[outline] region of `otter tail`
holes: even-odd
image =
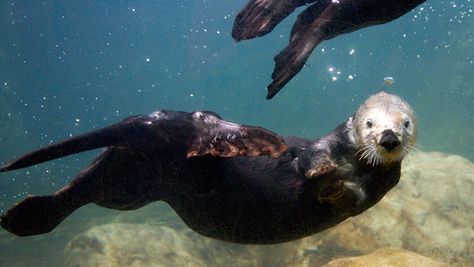
[[[64,201],[60,195],[54,195],[50,196],[30,196],[15,205],[4,214],[0,216],[0,225],[6,230],[18,236],[27,236],[40,234],[50,232],[70,214],[82,205],[82,203],[76,203],[69,201]]]
[[[4,172],[27,167],[58,158],[86,151],[108,146],[117,145],[133,145],[134,140],[144,140],[146,139],[135,138],[145,133],[139,129],[143,129],[146,121],[149,118],[145,116],[138,116],[128,118],[118,123],[68,139],[61,142],[50,145],[27,154],[15,160],[11,161],[0,167],[0,172]]]

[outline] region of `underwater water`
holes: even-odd
[[[133,114],[146,114],[159,109],[191,111],[198,110],[212,110],[227,120],[264,127],[280,134],[315,139],[331,131],[350,116],[369,95],[381,90],[397,94],[409,102],[415,111],[419,123],[417,145],[418,150],[456,154],[474,163],[474,0],[428,1],[399,19],[387,24],[370,27],[323,42],[315,50],[300,73],[272,100],[265,99],[267,85],[274,66],[273,57],[286,46],[295,15],[291,15],[266,36],[236,43],[230,35],[234,18],[247,1],[63,1],[46,0],[42,1],[0,1],[0,164],[39,147],[68,137],[113,123]],[[171,209],[163,203],[153,203],[139,210],[120,212],[89,205],[75,212],[51,233],[38,236],[19,238],[0,228],[0,266],[64,266],[70,252],[66,247],[70,240],[93,227],[110,223],[129,223],[159,226],[165,225],[185,232],[187,228]],[[61,188],[95,157],[98,150],[75,155],[24,169],[0,174],[0,214],[29,194],[39,195],[52,193]],[[453,256],[436,253],[443,248],[435,242],[422,244],[429,251],[431,246],[434,253],[427,256],[456,265],[474,265],[474,235],[471,221],[462,234],[470,241]],[[279,247],[272,247],[281,255],[270,261],[258,261],[269,266],[289,265],[285,258],[295,256],[288,243]],[[220,250],[227,250],[229,257],[259,256],[248,251],[260,247],[225,244]],[[472,202],[472,196],[462,194],[474,190],[473,180],[468,180],[466,191],[459,192],[459,198]],[[456,206],[456,215],[473,213],[465,204],[448,203]],[[452,174],[466,173],[469,177],[471,169],[452,168]],[[384,77],[394,77],[393,86],[384,85]],[[433,236],[449,237],[449,233],[433,232]],[[234,264],[238,266],[251,266],[251,261]],[[206,237],[193,237],[203,243]],[[424,185],[429,190],[430,182]]]

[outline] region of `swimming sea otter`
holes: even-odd
[[[280,137],[264,128],[240,125],[225,121],[213,112],[185,112],[159,111],[146,116],[131,117],[116,124],[45,147],[6,164],[0,168],[2,172],[22,168],[75,153],[102,147],[108,147],[91,164],[80,172],[74,180],[53,195],[28,197],[11,208],[0,217],[0,223],[3,228],[19,236],[37,235],[51,231],[74,210],[89,203],[120,210],[136,209],[154,201],[162,200],[168,203],[190,228],[206,236],[232,242],[262,244],[276,243],[294,240],[322,231],[364,211],[378,202],[399,180],[402,160],[416,141],[416,119],[410,106],[397,96],[381,92],[370,97],[356,113],[323,138],[313,141],[292,137]]]

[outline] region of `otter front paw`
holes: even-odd
[[[337,165],[328,159],[323,161],[316,164],[310,164],[312,165],[310,169],[306,171],[305,175],[306,177],[311,179],[315,177],[321,176],[335,171],[337,167]]]

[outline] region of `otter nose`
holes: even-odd
[[[392,130],[384,130],[382,133],[382,137],[379,144],[383,147],[389,152],[390,152],[400,144],[400,142]]]

